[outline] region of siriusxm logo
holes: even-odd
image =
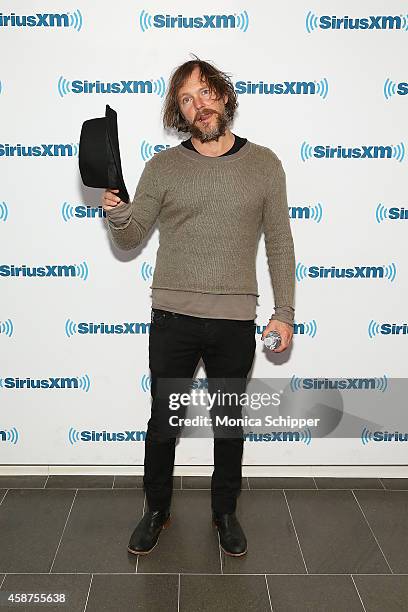
[[[64,221],[67,222],[75,218],[80,219],[84,219],[105,218],[106,214],[101,205],[94,207],[86,205],[81,205],[73,206],[66,202],[64,202],[61,207],[61,215]],[[0,208],[0,215],[1,213],[1,206]]]
[[[8,207],[5,201],[0,202],[0,221],[5,222],[7,221],[9,212],[8,211]]]
[[[234,86],[234,88],[237,94],[263,94],[286,95],[316,95],[325,99],[328,94],[328,80],[324,78],[319,81],[286,81],[279,83],[266,83],[262,80],[256,83],[249,81],[237,81]]]
[[[408,94],[408,82],[401,82],[397,83],[387,78],[384,83],[383,89],[383,93],[386,101],[395,95],[401,95],[403,96]]]
[[[312,146],[304,141],[301,146],[300,151],[300,156],[303,162],[311,158],[322,159],[345,159],[349,158],[354,159],[395,159],[401,163],[405,157],[405,147],[403,143],[396,145],[363,145],[360,147],[344,147],[340,145],[335,146],[325,145],[318,145]]]
[[[19,143],[16,145],[7,144],[0,143],[0,157],[72,157],[78,155],[79,147],[78,143],[51,144],[31,145],[26,146]]]
[[[141,387],[141,389],[145,392],[150,392],[151,388],[151,377],[148,375],[144,375],[146,374],[142,375],[140,383]]]
[[[408,15],[371,15],[363,17],[350,17],[347,15],[340,17],[333,15],[323,15],[319,17],[310,10],[305,17],[306,32],[310,33],[318,29],[325,30],[399,30],[408,31]]]
[[[153,267],[149,264],[147,262],[143,262],[141,268],[140,273],[143,280],[146,281],[153,277]]]
[[[381,223],[387,220],[408,220],[408,210],[404,207],[393,207],[387,208],[381,203],[377,205],[375,212],[375,216],[377,223]]]
[[[371,319],[368,325],[368,334],[371,339],[378,335],[408,335],[408,323],[399,324],[395,323],[389,323],[385,322],[381,323],[381,324]]]
[[[142,33],[151,28],[162,29],[237,29],[246,32],[249,24],[249,18],[246,9],[239,14],[235,13],[229,15],[217,14],[186,17],[181,14],[174,16],[167,14],[158,14],[152,15],[143,9],[139,15],[139,23]]]
[[[78,377],[69,377],[65,378],[55,377],[51,377],[44,379],[33,379],[30,377],[23,378],[15,377],[0,378],[0,390],[3,389],[79,389],[88,392],[90,388],[90,378],[86,373],[84,376]]]
[[[166,145],[162,144],[152,145],[147,141],[143,140],[140,147],[140,154],[143,161],[147,161],[147,160],[152,158],[154,154],[171,147],[171,145]]]
[[[310,445],[312,438],[311,430],[307,427],[305,430],[297,431],[271,431],[258,433],[252,432],[244,433],[244,439],[250,442],[301,442],[307,445]]]
[[[68,433],[68,440],[71,445],[73,445],[79,442],[144,442],[146,437],[146,431],[133,430],[129,431],[127,430],[120,432],[110,432],[105,430],[101,431],[89,430],[85,430],[79,431],[71,427]]]
[[[316,336],[317,330],[317,325],[316,320],[312,320],[309,322],[304,322],[298,323],[294,322],[294,326],[293,331],[294,335],[306,335],[313,338]]]
[[[57,89],[61,98],[68,94],[145,94],[154,94],[163,97],[166,89],[165,82],[163,77],[153,80],[136,80],[108,82],[81,80],[70,81],[60,75],[57,85]]]
[[[337,379],[319,378],[300,378],[293,375],[291,379],[290,386],[292,392],[296,392],[302,390],[321,390],[340,389],[347,390],[351,389],[356,390],[377,390],[383,392],[387,390],[388,384],[386,375],[379,378],[341,378]]]
[[[0,442],[6,442],[16,445],[19,439],[19,435],[18,430],[14,427],[10,428],[12,429],[6,430],[0,430]]]
[[[316,222],[316,223],[320,223],[322,219],[322,215],[323,211],[321,203],[318,203],[314,205],[300,206],[288,206],[290,219],[301,220],[312,220]]]
[[[126,322],[119,324],[115,324],[87,322],[82,322],[76,323],[70,319],[67,319],[65,325],[65,332],[67,337],[71,337],[76,334],[83,335],[100,335],[115,334],[113,335],[145,334],[149,332],[150,327],[150,323],[140,322]]]
[[[396,431],[392,433],[385,431],[379,431],[371,432],[368,428],[364,427],[361,434],[361,441],[364,446],[371,442],[408,442],[408,433],[403,433]]]
[[[300,322],[298,323],[294,322],[293,331],[294,335],[306,335],[313,338],[316,336],[317,330],[317,325],[316,320],[312,320],[309,322]],[[260,336],[265,329],[266,325],[256,325],[256,333]]]
[[[82,15],[79,9],[78,9],[72,13],[71,12],[63,13],[37,13],[29,15],[18,15],[13,12],[7,15],[0,13],[0,27],[40,27],[51,28],[55,27],[72,28],[77,31],[81,30],[83,23]]]
[[[0,335],[5,335],[9,337],[13,336],[14,327],[13,329],[13,324],[11,319],[8,319],[4,321],[0,321]]]
[[[4,264],[0,266],[0,277],[67,277],[80,278],[85,281],[88,277],[89,272],[87,262],[83,262],[79,264],[55,265],[49,265],[37,267],[33,266],[28,266],[24,264],[20,266],[10,265]]]
[[[385,278],[393,282],[396,276],[396,267],[395,262],[385,266],[356,266],[349,268],[341,268],[334,266],[329,267],[319,266],[312,266],[308,267],[299,261],[296,265],[296,279],[300,281],[306,278],[364,278]]]

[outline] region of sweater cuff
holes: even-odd
[[[127,226],[131,218],[132,212],[132,202],[121,204],[110,211],[106,211],[106,216],[109,222],[113,227],[122,228]]]
[[[283,306],[274,308],[275,312],[271,317],[271,320],[278,320],[282,322],[286,323],[292,326],[294,325],[294,308],[290,306]]]

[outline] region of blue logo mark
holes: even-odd
[[[392,157],[396,159],[398,161],[402,162],[405,156],[405,148],[403,143],[402,142],[399,144],[394,146],[393,144],[392,148],[393,152]]]
[[[80,440],[80,432],[75,429],[71,427],[68,434],[70,444],[73,445],[77,442],[81,441]]]
[[[393,96],[394,95],[396,95],[397,84],[393,81],[387,78],[385,81],[383,89],[384,96],[387,100]]]
[[[113,334],[122,335],[147,334],[150,327],[150,323],[144,322],[125,322],[117,324],[109,324],[102,322],[98,323],[81,321],[79,324],[68,318],[65,323],[65,335],[69,338],[76,334],[85,335],[85,334],[92,335],[109,335]]]
[[[8,208],[6,202],[2,201],[2,203],[0,200],[0,221],[5,222],[7,221],[8,215]]]
[[[139,22],[142,32],[144,32],[148,29],[153,27],[153,20],[152,16],[143,9],[140,13],[139,18]]]
[[[320,223],[322,219],[322,215],[323,211],[321,203],[318,203],[314,205],[304,206],[289,206],[289,212],[290,218],[296,220],[301,219],[312,220],[316,222],[316,223]]]
[[[77,333],[77,327],[76,323],[71,320],[72,319],[67,319],[65,325],[65,332],[67,336],[67,337],[71,337]]]
[[[89,392],[90,388],[90,379],[88,375],[86,373],[84,376],[78,377],[79,389],[80,389],[86,392]]]
[[[34,15],[17,15],[13,13],[9,15],[0,14],[0,27],[47,27],[60,27],[71,28],[79,32],[82,28],[83,22],[82,14],[78,8],[73,13],[69,12],[65,13],[55,13],[51,14],[47,13],[37,13]]]
[[[313,338],[316,336],[317,330],[317,325],[316,320],[311,320],[310,322],[296,323],[295,321],[294,326],[294,334],[308,335],[309,336]]]
[[[87,218],[91,219],[100,218],[105,218],[106,214],[102,206],[92,207],[94,206],[82,205],[74,206],[68,203],[69,202],[64,202],[61,207],[61,215],[64,221],[67,222],[75,218]]]
[[[386,220],[388,215],[388,208],[384,207],[381,203],[377,205],[376,212],[376,219],[377,223],[380,223]]]
[[[136,442],[145,441],[146,435],[146,431],[127,430],[120,432],[109,432],[105,430],[100,432],[93,430],[85,430],[79,431],[72,427],[68,430],[68,439],[70,444],[73,445],[81,441],[84,442],[129,442],[127,441]]]
[[[352,18],[347,15],[343,17],[338,17],[335,15],[324,15],[319,17],[310,10],[306,15],[305,25],[308,34],[318,29],[327,30],[399,30],[408,31],[408,15],[370,15],[366,17],[362,17]]]
[[[83,22],[82,15],[79,9],[78,9],[72,13],[68,13],[69,17],[69,25],[74,29],[79,32],[82,28]]]
[[[299,281],[309,278],[385,278],[392,282],[396,279],[396,266],[394,262],[388,265],[382,266],[355,266],[351,268],[339,268],[335,266],[328,267],[320,266],[312,266],[308,267],[299,261],[296,265],[296,279]]]
[[[381,223],[387,220],[408,220],[408,210],[404,207],[394,207],[386,208],[381,202],[376,206],[375,216],[377,223]]]
[[[3,89],[2,81],[0,79],[0,95],[2,93]]]
[[[364,427],[361,434],[361,441],[364,446],[370,442],[408,442],[408,433],[406,432],[403,433],[398,431],[393,432],[383,431],[378,431],[372,432],[366,427]]]
[[[301,157],[302,161],[305,161],[313,157],[313,147],[304,141],[301,146]]]
[[[402,142],[396,145],[363,145],[360,147],[344,147],[340,145],[334,147],[329,145],[317,145],[313,147],[305,141],[301,144],[300,151],[300,156],[303,162],[312,158],[321,159],[346,159],[350,158],[355,159],[376,159],[380,158],[395,159],[400,162],[404,161],[405,155],[405,147]]]
[[[59,265],[49,265],[36,267],[23,265],[19,266],[4,264],[0,266],[0,277],[77,277],[86,281],[88,277],[88,266],[86,262],[79,263],[81,264]]]
[[[364,446],[373,440],[373,433],[365,427],[364,427],[361,434],[361,441]]]
[[[83,279],[85,282],[88,278],[88,273],[89,275],[88,266],[85,260],[84,262],[83,262],[79,264],[75,264],[76,275],[77,277]]]
[[[408,335],[408,324],[406,323],[401,324],[395,323],[385,323],[380,324],[374,320],[370,320],[368,327],[368,334],[371,340],[378,335]]]
[[[15,377],[0,378],[0,388],[7,389],[64,389],[69,388],[80,389],[88,392],[90,388],[90,380],[87,374],[81,377],[62,378],[58,377],[50,377],[46,379],[33,379],[29,377],[25,378]]]
[[[143,262],[142,266],[141,267],[141,275],[143,279],[143,280],[147,281],[148,279],[152,278],[153,274],[153,267],[149,264],[147,262]]]
[[[245,10],[238,14],[237,13],[226,15],[217,14],[188,17],[186,17],[181,14],[175,16],[159,14],[152,15],[143,9],[139,15],[139,25],[142,32],[152,28],[167,29],[238,29],[246,33],[249,23],[249,19],[247,11]]]
[[[162,76],[157,79],[147,80],[131,80],[127,81],[123,80],[119,81],[111,82],[80,80],[79,79],[72,81],[60,76],[57,83],[57,89],[61,98],[70,93],[77,94],[146,94],[156,94],[162,98],[164,97],[166,87],[164,78]]]
[[[318,28],[318,18],[315,14],[310,11],[309,11],[306,16],[306,29],[308,33],[310,33],[314,30]]]
[[[12,429],[6,430],[0,430],[0,441],[4,442],[8,442],[15,445],[17,443],[19,439],[19,435],[18,430],[14,427],[10,428]]]
[[[10,337],[13,335],[14,327],[13,329],[13,324],[11,319],[8,319],[4,321],[0,321],[0,334],[6,335],[6,336]]]
[[[368,327],[368,334],[371,339],[375,336],[379,334],[380,334],[381,327],[379,323],[375,322],[374,320],[370,320]]]
[[[379,391],[384,393],[388,387],[388,381],[387,376],[367,378],[341,378],[337,379],[321,378],[301,378],[293,374],[290,383],[290,388],[293,393],[303,390],[311,390],[309,391],[338,389],[347,390],[367,390],[367,389]]]
[[[304,429],[306,430],[301,430],[300,433],[300,441],[307,445],[310,445],[312,439],[311,430],[308,428]]]
[[[316,91],[317,95],[319,95],[324,99],[327,97],[328,93],[328,82],[326,78],[322,79],[316,83]]]
[[[387,78],[384,83],[383,90],[384,96],[387,101],[394,95],[399,95],[403,96],[408,94],[408,82],[401,82],[397,83]]]
[[[143,375],[141,379],[141,387],[144,392],[149,392],[151,388],[151,377],[147,375]]]
[[[59,78],[57,88],[58,86],[58,92],[61,97],[68,94],[69,93],[71,93],[70,83],[71,82],[64,78],[65,77],[60,76]]]
[[[52,144],[31,145],[25,146],[19,143],[16,145],[11,145],[8,143],[4,144],[0,143],[0,157],[48,157],[63,157],[67,156],[70,157],[78,155],[79,147],[78,143]]]
[[[266,83],[262,80],[256,83],[249,80],[247,81],[237,81],[233,87],[238,95],[247,94],[253,95],[254,94],[283,95],[293,94],[294,95],[318,95],[325,99],[328,94],[328,80],[324,78],[319,81],[286,81],[279,83]]]
[[[147,141],[143,140],[140,147],[140,152],[141,158],[145,161],[152,158],[154,154],[171,147],[171,145],[164,145],[160,144],[156,145],[152,145]]]

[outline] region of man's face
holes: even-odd
[[[191,136],[199,140],[204,143],[214,140],[218,140],[219,136],[224,135],[229,119],[225,111],[225,105],[228,99],[226,94],[223,99],[217,100],[215,91],[211,95],[206,81],[200,81],[199,68],[196,67],[188,79],[181,86],[178,93],[178,101],[180,112],[188,124]]]

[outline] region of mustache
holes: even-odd
[[[216,114],[218,115],[219,114],[217,111],[208,109],[209,110],[205,109],[196,114],[195,121],[196,121],[200,120],[203,116],[207,115]]]

